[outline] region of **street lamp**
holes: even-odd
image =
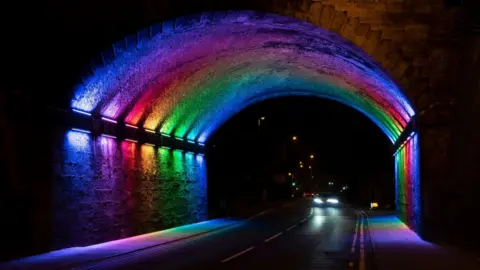
[[[288,176],[292,176],[292,173],[290,172],[288,172]]]
[[[310,169],[312,169],[312,166],[307,167]]]
[[[310,159],[314,159],[314,154],[311,154],[310,157]]]
[[[297,136],[293,136],[292,139],[294,141],[296,141],[297,140]]]
[[[303,168],[303,164],[300,164],[300,168]]]
[[[259,119],[264,120],[265,120],[265,117],[263,116]]]

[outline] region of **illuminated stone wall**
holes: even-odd
[[[128,142],[105,137],[94,137],[89,134],[73,131],[59,134],[53,161],[53,172],[52,195],[53,199],[52,212],[53,238],[51,244],[52,249],[87,245],[141,234],[167,228],[207,220],[207,193],[206,170],[204,158],[192,154]]]

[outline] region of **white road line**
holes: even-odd
[[[264,241],[265,242],[267,243],[268,242],[279,236],[283,234],[283,232],[279,232],[281,233],[278,233],[269,238]]]
[[[266,209],[268,210],[262,211],[262,212],[251,217],[246,220],[250,220],[254,218],[262,215],[265,214],[265,213],[270,211],[272,209]]]
[[[357,220],[355,226],[355,231],[352,244],[351,248],[351,252],[353,253],[355,252],[355,248],[358,232],[359,220],[360,220],[358,212],[355,212],[357,216]]]
[[[365,270],[365,259],[364,240],[364,218],[362,215],[362,219],[360,227],[360,255],[359,270]]]
[[[290,230],[297,226],[297,224],[293,225],[286,229],[285,231],[289,231]]]
[[[250,247],[236,254],[221,261],[221,263],[224,263],[229,261],[250,251],[255,248],[255,246],[251,246],[253,247]]]

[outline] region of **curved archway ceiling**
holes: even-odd
[[[299,95],[309,95],[332,99],[353,107],[362,112],[378,125],[394,143],[414,113],[410,103],[388,76],[363,52],[334,34],[302,21],[275,15],[246,12],[232,12],[220,20],[204,19],[186,27],[177,27],[168,32],[164,23],[164,31],[147,40],[140,41],[135,47],[119,52],[117,47],[115,59],[110,63],[95,70],[95,74],[84,81],[84,85],[77,90],[71,104],[73,108],[176,136],[203,143],[221,125],[233,115],[253,103],[276,96]]]

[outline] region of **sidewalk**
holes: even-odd
[[[374,245],[374,257],[376,264],[378,270],[452,270],[480,270],[480,258],[472,254],[463,253],[458,250],[438,246],[432,243],[424,241],[416,234],[412,231],[393,214],[386,215],[376,215],[369,217],[371,235]]]
[[[20,259],[0,264],[0,269],[56,269],[69,268],[81,264],[102,260],[111,257],[125,254],[131,252],[184,239],[216,230],[239,223],[233,219],[216,219],[207,221],[142,235],[103,243],[84,247],[74,247]]]

